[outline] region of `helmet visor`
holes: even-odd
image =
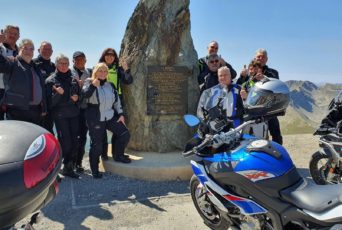
[[[253,87],[249,93],[245,103],[247,106],[248,108],[249,106],[256,107],[263,107],[267,108],[271,106],[274,94],[270,91],[262,89],[255,87]]]

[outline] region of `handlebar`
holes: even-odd
[[[211,144],[215,141],[215,138],[217,138],[221,135],[220,134],[216,134],[214,135],[206,135],[206,136],[202,143],[196,146],[192,149],[186,152],[184,152],[182,153],[183,157],[188,157],[195,154],[199,154],[200,151],[205,147]],[[226,135],[231,135],[235,134],[240,131],[248,125],[253,124],[259,122],[255,120],[251,120],[243,123],[239,126],[223,134]]]
[[[182,153],[183,157],[188,157],[195,154],[199,154],[200,151],[207,146],[212,143],[212,142],[214,138],[214,136],[212,135],[206,135],[206,137],[202,143],[196,146],[192,149],[186,152],[184,152]]]

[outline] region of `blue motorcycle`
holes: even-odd
[[[342,229],[342,184],[320,186],[309,182],[299,174],[288,153],[284,147],[274,142],[257,138],[253,136],[240,133],[246,126],[261,122],[271,117],[284,112],[288,104],[287,92],[280,80],[258,83],[251,91],[252,95],[247,97],[246,109],[252,119],[250,119],[239,126],[226,132],[209,133],[204,136],[200,144],[194,146],[183,153],[183,157],[191,157],[191,162],[193,173],[190,183],[191,196],[195,207],[207,226],[213,229],[241,229],[260,230],[283,229]],[[185,121],[190,126],[197,126],[201,121],[193,115],[185,115]],[[218,120],[215,122],[211,121],[210,125],[216,127],[223,122]]]

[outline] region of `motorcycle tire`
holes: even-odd
[[[327,164],[329,162],[329,158],[328,156],[321,153],[321,152],[318,151],[313,154],[309,164],[309,168],[312,178],[316,184],[321,185],[330,184],[327,180],[327,174],[330,168]],[[321,167],[318,165],[319,163],[322,159],[326,159],[327,161],[327,163]]]
[[[190,185],[191,195],[192,199],[197,211],[200,215],[204,221],[204,222],[209,228],[214,229],[222,230],[224,229],[228,229],[231,225],[227,219],[223,218],[217,210],[216,208],[211,202],[207,196],[205,189],[200,183],[198,179],[195,175],[193,175],[190,181]],[[200,207],[204,204],[199,204],[199,198],[204,199],[206,204],[206,208],[211,209],[211,213],[206,212]]]

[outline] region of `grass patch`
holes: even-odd
[[[280,125],[282,133],[283,134],[298,134],[313,133],[315,130],[315,128],[311,126],[307,123],[302,120],[298,119],[294,119],[290,121],[280,121]]]

